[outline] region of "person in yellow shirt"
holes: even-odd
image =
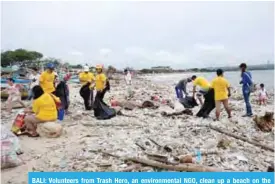
[[[211,89],[211,85],[205,78],[201,77],[197,77],[195,74],[194,76],[193,74],[192,79],[194,85],[193,90],[193,97],[195,97],[196,89],[196,88],[198,85],[201,89],[199,91],[204,97],[204,103],[203,103],[201,108],[197,114],[195,115],[198,117],[200,117],[207,118],[212,110],[215,108],[214,91],[212,87]]]
[[[53,93],[54,95],[55,89],[54,82],[55,82],[54,65],[51,63],[50,62],[47,66],[47,70],[43,72],[40,76],[39,83],[40,81],[40,86],[41,86],[45,93]]]
[[[84,66],[84,71],[79,74],[79,79],[82,86],[80,90],[80,94],[84,101],[85,109],[86,110],[91,110],[93,105],[93,91],[95,78],[93,73],[89,72],[89,68],[88,66]]]
[[[96,97],[97,98],[102,102],[103,102],[103,100],[104,96],[107,91],[108,89],[109,91],[109,82],[106,76],[103,72],[103,66],[101,65],[97,65],[96,68],[97,75],[96,76],[95,83],[95,87],[97,92]]]
[[[55,101],[60,103],[60,99],[53,95],[45,92],[44,91],[41,87],[41,86],[36,85],[38,86],[34,86],[32,90],[33,94],[33,98],[34,100],[32,105],[32,109],[25,109],[25,113],[27,113],[26,117],[24,119],[26,130],[26,131],[31,137],[35,137],[39,136],[37,132],[36,133],[37,125],[38,123],[42,123],[50,121],[56,121],[58,117],[58,114],[56,105]]]
[[[228,118],[231,118],[231,111],[228,104],[228,99],[231,95],[230,91],[230,87],[229,83],[223,76],[223,70],[219,69],[218,69],[216,73],[217,73],[217,77],[212,81],[211,85],[214,90],[215,94],[215,98],[216,114],[216,120],[219,120],[219,118],[221,110],[221,104],[222,102],[224,106],[228,115]]]

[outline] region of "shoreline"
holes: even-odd
[[[10,183],[19,184],[27,183],[27,172],[32,171],[88,171],[92,172],[105,171],[155,171],[165,171],[150,167],[129,163],[110,155],[116,155],[120,157],[136,157],[147,158],[149,153],[165,156],[171,160],[172,155],[189,155],[200,149],[200,153],[213,152],[217,154],[208,154],[202,157],[200,164],[204,166],[218,168],[225,171],[266,171],[270,163],[274,161],[274,153],[243,141],[220,133],[210,128],[209,125],[214,126],[227,131],[273,147],[274,139],[274,130],[268,133],[262,132],[256,128],[255,124],[252,118],[242,118],[241,116],[244,112],[244,103],[241,95],[235,88],[230,99],[230,105],[233,110],[232,114],[233,118],[230,120],[226,118],[226,114],[223,109],[220,121],[214,121],[210,119],[203,119],[188,115],[183,115],[171,117],[163,117],[160,112],[175,112],[168,106],[162,105],[157,109],[146,109],[122,110],[122,113],[129,116],[117,116],[109,120],[96,120],[93,115],[93,111],[90,112],[84,111],[83,101],[79,94],[79,84],[69,84],[70,90],[70,98],[71,104],[69,109],[73,114],[66,116],[61,123],[65,130],[63,135],[58,138],[41,138],[19,137],[21,150],[25,153],[19,156],[26,164],[14,168],[2,170],[2,183]],[[131,93],[133,93],[133,101],[138,102],[149,100],[152,95],[158,95],[175,102],[175,96],[174,87],[154,83],[147,77],[143,77],[133,78],[133,85],[130,87],[125,87],[125,83],[122,76],[115,76],[117,80],[111,80],[111,91],[106,94],[105,100],[107,103],[112,96],[119,100],[125,100],[129,91],[127,88],[131,88]],[[274,95],[272,94],[267,107],[255,105],[255,94],[251,98],[252,106],[255,115],[263,115],[267,111],[273,111],[274,99]],[[1,113],[2,124],[10,128],[18,110],[13,110],[12,114]],[[154,139],[159,145],[171,148],[172,152],[168,152],[160,148],[149,139]],[[199,106],[192,109],[194,114],[199,111]],[[215,113],[213,109],[211,116]],[[142,147],[146,149],[145,152]]]

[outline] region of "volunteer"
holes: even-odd
[[[32,105],[32,109],[25,109],[25,113],[27,113],[26,117],[24,119],[26,129],[30,137],[35,137],[39,136],[37,132],[36,133],[37,125],[38,123],[42,123],[50,121],[56,121],[58,116],[57,111],[56,102],[60,103],[60,99],[55,96],[52,94],[44,92],[44,91],[41,87],[41,86],[36,85],[38,86],[33,87],[32,91],[34,100]]]
[[[215,96],[216,117],[216,120],[219,120],[219,118],[221,110],[221,105],[222,103],[228,115],[228,118],[231,118],[231,111],[228,104],[228,97],[232,96],[231,95],[230,90],[230,86],[228,81],[224,78],[222,69],[219,69],[215,72],[217,73],[217,77],[212,81],[211,86],[214,90]]]
[[[210,113],[215,107],[214,93],[214,89],[212,89],[210,83],[203,77],[198,77],[194,75],[193,77],[192,75],[192,80],[194,85],[193,90],[193,97],[195,97],[196,89],[197,86],[201,87],[200,88],[199,92],[204,95],[204,99],[205,99],[203,104],[201,108],[197,114],[196,116],[200,117],[207,118]]]
[[[80,94],[84,101],[85,109],[86,110],[91,110],[93,105],[93,94],[94,82],[95,78],[93,73],[89,72],[89,68],[88,66],[84,66],[84,70],[79,75],[79,79],[82,86],[80,90]]]
[[[102,103],[103,101],[103,99],[106,92],[109,88],[109,83],[106,76],[103,72],[103,66],[101,65],[97,65],[96,68],[97,75],[96,76],[95,82],[96,92],[97,90],[96,98],[98,98]]]
[[[185,78],[187,79],[183,79],[179,81],[175,88],[177,97],[178,99],[183,98],[183,92],[186,97],[188,94],[186,88],[187,88],[187,84],[190,82],[192,82],[191,78]]]
[[[55,80],[54,65],[52,63],[48,63],[50,64],[47,64],[47,68],[46,71],[43,72],[40,77],[39,82],[40,80],[40,85],[45,93],[53,93],[53,95],[55,91],[55,87],[54,84]]]

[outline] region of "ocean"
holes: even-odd
[[[216,73],[214,72],[210,72],[206,73],[185,73],[179,74],[181,73],[173,74],[156,74],[149,77],[148,78],[154,82],[159,83],[163,83],[169,85],[174,85],[180,80],[187,77],[191,77],[193,75],[201,76],[205,77],[208,81],[210,81],[216,77]],[[259,84],[264,83],[267,90],[274,91],[274,70],[256,70],[251,72],[254,83]],[[242,87],[239,83],[240,79],[240,72],[238,71],[233,71],[229,72],[224,72],[224,77],[230,82],[231,86],[236,87]]]

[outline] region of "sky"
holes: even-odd
[[[127,66],[140,69],[155,66],[170,66],[174,68],[193,68],[225,66],[231,66],[238,65],[241,61],[252,65],[274,60],[274,1],[264,2],[228,2],[216,1],[208,2],[204,1],[200,2],[182,1],[139,2],[119,1],[115,2],[107,1],[47,1],[43,2],[33,1],[23,2],[1,1],[1,50],[11,50],[22,48],[41,52],[46,57],[54,57],[73,64],[86,64],[93,65],[97,64],[112,65],[119,68],[123,68]]]

